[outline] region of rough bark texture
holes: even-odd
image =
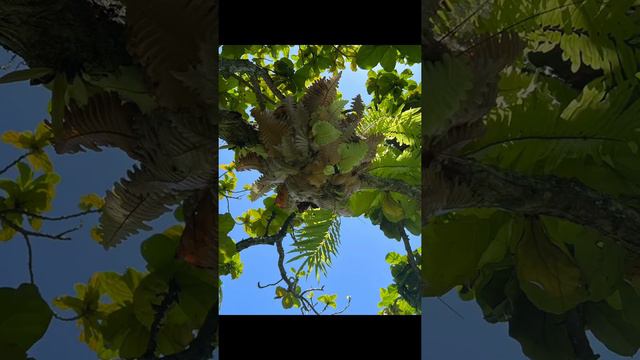
[[[7,49],[21,56],[30,67],[47,67],[70,74],[76,74],[81,68],[94,72],[108,72],[122,65],[131,64],[131,59],[125,48],[124,12],[121,2],[110,0],[90,1],[70,0],[2,0],[0,4],[0,44]]]
[[[440,212],[447,212],[465,208],[495,208],[526,215],[546,215],[561,218],[594,229],[618,242],[633,252],[640,252],[640,240],[637,236],[640,232],[640,211],[609,195],[598,192],[575,180],[553,176],[529,176],[497,169],[470,159],[447,157],[438,162],[443,179],[453,185],[466,187],[470,190],[471,196],[448,207],[441,207]],[[429,195],[427,191],[425,201],[429,202]]]

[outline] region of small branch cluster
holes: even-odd
[[[299,277],[289,277],[284,266],[285,254],[284,248],[282,243],[296,216],[296,212],[293,212],[285,221],[282,226],[275,235],[267,236],[270,225],[274,217],[274,214],[269,218],[265,232],[265,236],[261,237],[244,239],[236,244],[236,249],[239,252],[252,246],[261,244],[270,245],[275,245],[278,253],[278,268],[281,278],[277,281],[271,284],[263,285],[258,281],[258,288],[262,288],[272,287],[277,285],[284,281],[287,286],[287,291],[294,295],[300,303],[301,307],[300,309],[302,314],[314,313],[316,315],[321,315],[326,309],[328,305],[325,305],[324,309],[320,310],[317,309],[318,303],[304,296],[313,291],[324,291],[324,286],[317,288],[310,288],[297,293],[296,289],[298,285]],[[350,305],[351,299],[349,296],[348,301],[344,308],[330,315],[336,315],[344,312]]]

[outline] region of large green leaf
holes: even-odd
[[[142,255],[147,262],[147,268],[151,269],[160,268],[174,261],[183,227],[180,225],[176,225],[163,233],[154,235],[141,244],[141,251]]]
[[[542,223],[537,219],[533,218],[526,223],[516,247],[516,268],[520,286],[532,303],[542,310],[551,313],[560,314],[587,300],[589,295],[580,269],[566,249],[562,248],[563,244],[554,243],[548,236]]]
[[[0,84],[15,82],[34,79],[40,78],[54,73],[53,69],[41,67],[32,68],[23,70],[19,70],[3,75],[0,79]]]
[[[367,153],[369,149],[368,145],[364,142],[358,142],[356,143],[343,143],[338,146],[338,152],[340,155],[340,160],[338,164],[341,173],[349,173],[353,168],[361,163]]]
[[[595,303],[591,302],[585,304],[585,322],[593,334],[612,351],[623,356],[632,356],[637,352],[640,347],[640,297],[634,289],[628,284],[623,284],[620,289],[620,293],[622,309],[617,311],[604,301]]]
[[[8,354],[12,354],[8,359],[20,359],[23,354],[36,342],[43,336],[47,329],[51,320],[53,314],[47,303],[42,298],[37,287],[31,284],[21,284],[17,289],[9,288],[0,288],[0,351],[4,352],[6,350]]]
[[[478,217],[470,215],[458,215],[446,221],[428,224],[423,232],[424,240],[424,250],[422,272],[425,285],[423,296],[439,296],[445,294],[455,286],[460,285],[471,279],[476,272],[479,260],[494,236],[496,228],[489,217]]]
[[[363,69],[370,69],[376,66],[382,59],[390,48],[389,46],[362,45],[358,50],[356,56],[355,61],[358,66]],[[392,50],[395,51],[395,49]]]
[[[550,314],[542,311],[528,301],[529,300],[521,292],[518,297],[514,299],[514,308],[512,317],[509,321],[509,335],[517,340],[521,345],[523,353],[529,358],[533,360],[559,360],[576,359],[572,344],[568,334],[566,323],[567,321],[566,316]]]
[[[575,261],[582,273],[589,292],[591,301],[600,301],[613,294],[623,281],[625,257],[625,252],[620,246],[610,239],[603,236],[594,230],[566,221],[554,218],[544,217],[542,219],[548,236],[557,243],[564,242],[573,246]]]

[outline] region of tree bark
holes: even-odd
[[[552,176],[530,176],[498,169],[470,159],[451,157],[442,157],[437,163],[439,170],[441,177],[451,188],[455,186],[468,189],[472,196],[462,197],[462,200],[437,209],[437,213],[441,214],[465,208],[494,208],[525,215],[545,215],[561,218],[593,229],[619,242],[622,246],[635,253],[640,253],[640,211],[625,202],[590,188],[577,180]],[[427,188],[423,201],[428,203],[431,196]],[[427,219],[437,214],[434,210],[426,214]]]
[[[123,5],[115,0],[95,0],[91,1],[69,0],[2,0],[0,4],[0,45],[20,56],[31,67],[47,67],[71,75],[83,70],[90,72],[111,72],[119,66],[131,64],[132,60],[127,51],[126,46]]]

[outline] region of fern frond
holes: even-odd
[[[321,78],[315,81],[307,90],[301,101],[309,113],[313,113],[320,107],[325,107],[330,105],[335,99],[337,92],[337,85],[341,76],[341,73],[339,73],[330,79]]]
[[[72,102],[66,112],[63,122],[63,131],[57,135],[53,142],[54,147],[57,153],[74,153],[88,149],[96,151],[101,151],[100,147],[105,146],[120,148],[134,158],[139,158],[133,153],[139,139],[132,129],[133,117],[140,113],[134,104],[121,102],[117,94],[109,92],[103,92],[90,97],[86,106],[81,107]]]
[[[288,252],[298,254],[287,262],[292,262],[300,259],[304,259],[300,267],[302,268],[306,266],[309,271],[313,270],[319,280],[321,272],[325,277],[327,273],[327,267],[331,267],[332,257],[338,254],[338,248],[340,244],[340,217],[331,211],[326,209],[313,209],[307,211],[302,214],[302,218],[304,225],[300,228],[295,230],[296,241],[291,245],[295,248]]]
[[[122,179],[120,183],[116,183],[111,191],[107,192],[98,230],[102,238],[101,242],[105,249],[115,246],[128,237],[137,233],[141,230],[147,231],[152,229],[146,222],[151,221],[170,210],[168,206],[175,204],[180,201],[181,197],[168,192],[158,191],[140,191],[143,186],[144,178],[131,175],[135,173],[129,173],[131,180]]]
[[[129,51],[143,66],[147,75],[155,86],[154,90],[159,104],[171,108],[176,108],[193,106],[199,95],[173,74],[186,72],[201,63],[202,47],[210,44],[215,31],[212,27],[215,22],[215,11],[216,2],[204,0],[164,0],[151,3],[140,1],[126,0],[125,3],[127,7],[128,43]]]
[[[251,113],[258,125],[259,138],[267,151],[273,153],[277,146],[281,144],[283,137],[289,136],[291,129],[287,123],[277,119],[273,115],[273,113],[267,110],[263,111],[254,108]]]
[[[465,155],[473,156],[485,162],[509,169],[530,174],[552,173],[560,176],[575,177],[591,187],[616,194],[623,192],[636,193],[640,190],[635,184],[640,180],[640,167],[637,161],[638,144],[640,144],[640,134],[637,130],[637,115],[640,111],[640,101],[637,97],[638,81],[629,81],[611,89],[601,77],[585,87],[582,93],[568,104],[559,102],[548,86],[540,86],[528,96],[527,100],[519,105],[512,105],[509,112],[494,111],[487,119],[486,133],[481,139],[463,149]],[[603,171],[607,173],[607,181],[603,181],[595,175]]]

